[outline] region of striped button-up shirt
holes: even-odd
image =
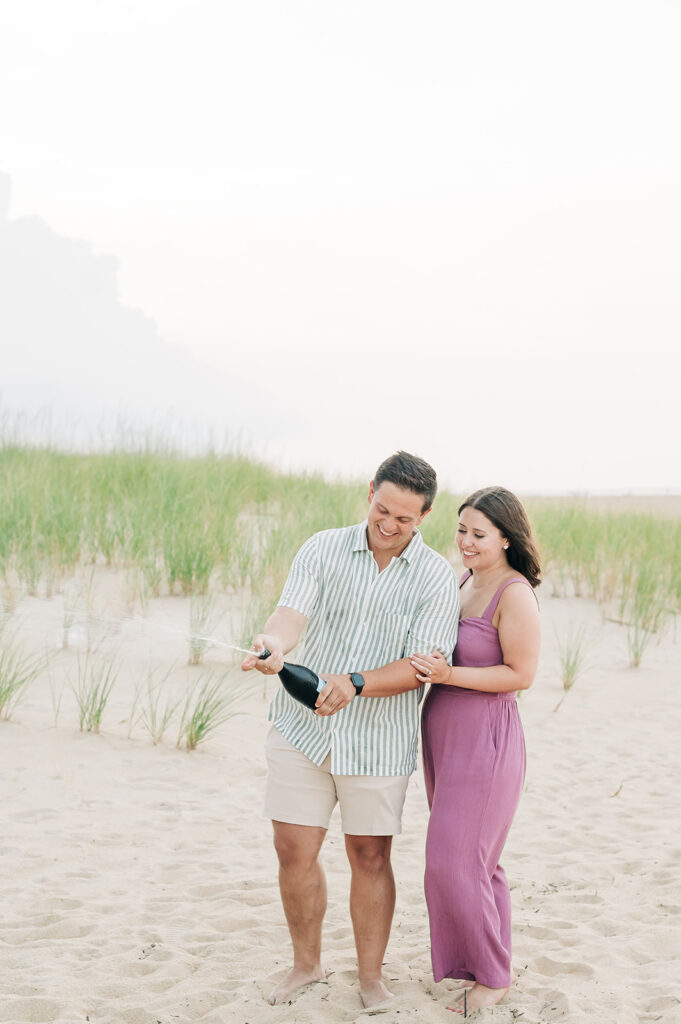
[[[419,652],[428,653],[437,648],[450,660],[457,636],[459,598],[457,581],[449,562],[426,545],[417,530],[406,548],[381,573],[367,543],[367,521],[355,526],[316,533],[301,547],[293,562],[279,605],[294,609],[309,619],[304,646],[297,660],[321,675],[368,671]],[[419,704],[424,687],[384,698],[356,698],[333,716],[320,717],[291,698],[281,686],[270,706],[268,718],[291,743],[319,765],[331,749],[331,769],[334,774],[387,776],[410,774],[416,767]]]

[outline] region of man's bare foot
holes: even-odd
[[[376,980],[360,983],[360,995],[365,1009],[380,1010],[385,1003],[385,1009],[389,1009],[389,1001],[393,999],[393,994],[389,991],[382,980],[376,978]]]
[[[471,988],[467,990],[465,999],[460,1000],[453,1006],[448,1006],[447,1009],[455,1013],[463,1014],[465,1010],[469,1011],[495,1005],[508,993],[510,986],[498,989],[489,988],[476,982]]]
[[[270,1005],[285,1003],[295,991],[308,985],[325,980],[325,975],[322,966],[318,965],[314,968],[309,970],[294,966],[268,996],[268,1001]]]

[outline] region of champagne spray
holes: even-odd
[[[283,686],[294,699],[314,711],[316,707],[316,699],[326,683],[314,672],[305,666],[284,662],[283,667],[278,673]],[[194,634],[201,640],[248,655],[255,655],[258,660],[264,660],[272,655],[267,648],[260,652],[249,650],[233,644]]]

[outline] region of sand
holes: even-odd
[[[168,598],[151,602],[139,621],[127,618],[118,580],[101,574],[89,610],[101,618],[89,641],[118,654],[124,665],[99,735],[79,732],[71,692],[64,689],[56,727],[48,673],[38,679],[10,721],[0,723],[0,844],[3,908],[0,930],[0,1021],[117,1024],[247,1024],[363,1021],[347,902],[349,874],[336,816],[323,849],[331,898],[323,936],[327,980],[300,993],[290,1004],[270,1008],[264,997],[289,964],[290,946],[278,896],[269,822],[261,817],[267,705],[260,676],[235,716],[193,753],[175,748],[176,727],[155,747],[139,722],[128,737],[132,695],[150,660],[161,668],[187,659],[180,631],[187,620],[187,600]],[[526,787],[504,857],[514,906],[514,964],[519,980],[503,1003],[470,1019],[493,1022],[630,1024],[641,1021],[681,1021],[681,898],[677,875],[681,858],[678,783],[681,776],[679,643],[671,628],[636,670],[627,666],[626,633],[586,600],[552,598],[547,586],[542,596],[544,642],[539,677],[520,702],[530,758]],[[434,1023],[456,1019],[445,1010],[453,982],[433,983],[422,885],[427,808],[421,771],[410,782],[402,833],[393,846],[399,896],[385,970],[396,1000],[382,1021]],[[55,652],[64,631],[64,598],[24,598],[11,617],[10,628],[34,649],[47,642],[53,651],[53,688],[57,696],[85,643],[85,625],[76,621],[69,636],[75,648]],[[556,712],[563,690],[556,668],[554,628],[586,621],[591,641],[588,667]],[[225,655],[213,650],[206,660],[223,665]]]

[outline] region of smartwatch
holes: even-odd
[[[365,684],[365,681],[362,675],[358,673],[350,673],[350,680],[355,688],[356,694],[357,696],[361,695],[363,688]]]

